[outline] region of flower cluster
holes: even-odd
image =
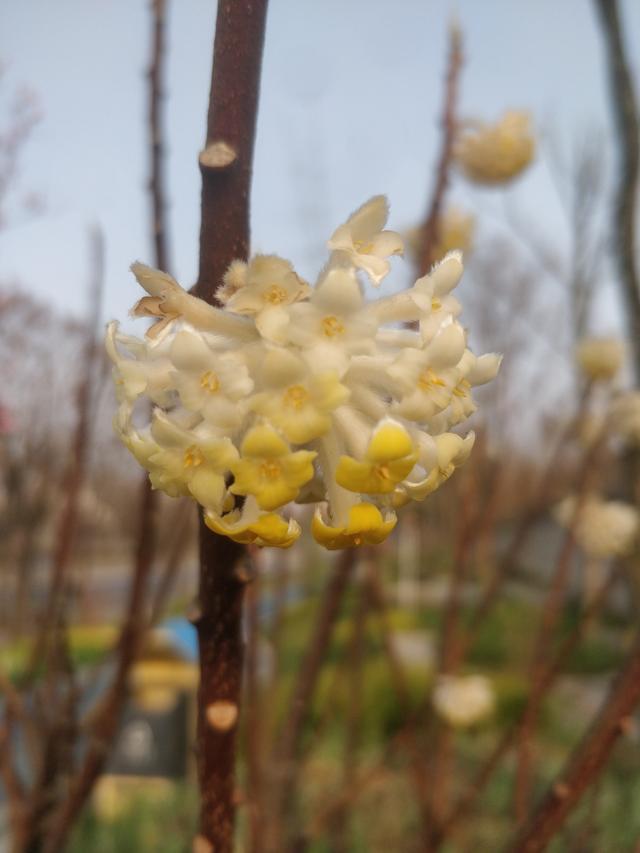
[[[535,139],[532,131],[530,118],[527,113],[518,111],[507,111],[499,121],[492,125],[479,121],[468,121],[463,124],[456,143],[454,153],[458,165],[468,179],[478,184],[493,185],[507,183],[519,175],[532,162],[535,152]]]
[[[458,250],[467,254],[473,247],[475,227],[475,219],[473,215],[456,206],[451,206],[439,217],[437,225],[437,240],[432,250],[431,257],[436,261],[442,260],[450,251]],[[406,241],[410,253],[417,261],[421,256],[424,237],[424,226],[411,228],[406,234]]]
[[[614,378],[619,372],[622,366],[624,357],[624,344],[616,338],[604,338],[590,337],[581,339],[576,348],[576,355],[577,363],[587,379],[594,381],[608,381]]]
[[[458,676],[450,675],[441,675],[432,692],[432,703],[437,714],[453,728],[468,728],[486,719],[493,713],[495,706],[495,696],[491,682],[485,677],[481,675]]]
[[[640,529],[640,515],[635,507],[620,501],[606,501],[596,495],[590,495],[579,506],[574,496],[566,497],[555,509],[555,517],[563,526],[572,528],[577,542],[587,556],[596,559],[602,559],[628,555],[632,551]]]
[[[330,549],[382,542],[396,524],[396,509],[411,500],[422,500],[444,482],[468,456],[474,441],[473,432],[463,437],[451,431],[475,410],[471,389],[494,378],[501,360],[495,353],[477,357],[467,348],[466,332],[458,321],[461,306],[452,293],[462,274],[462,258],[455,251],[406,291],[366,302],[359,274],[378,285],[390,269],[389,257],[402,252],[400,235],[384,229],[388,214],[386,198],[377,195],[356,211],[329,239],[330,257],[314,288],[301,279],[286,260],[269,254],[231,263],[218,294],[224,308],[214,307],[184,291],[169,275],[137,263],[131,269],[148,294],[135,305],[133,314],[156,319],[143,340],[122,334],[114,322],[107,329],[107,350],[113,362],[119,406],[114,425],[122,440],[149,473],[152,486],[173,496],[190,495],[204,507],[206,524],[213,530],[240,542],[287,547],[300,535],[300,524],[282,513],[289,501],[316,504],[311,527],[315,540]],[[151,407],[135,405],[141,399],[153,403],[150,423],[138,424]]]

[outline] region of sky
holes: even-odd
[[[439,142],[438,128],[449,22],[456,13],[465,37],[465,58],[461,87],[460,114],[495,119],[508,107],[530,110],[543,137],[550,133],[567,144],[579,135],[611,130],[602,42],[592,3],[585,0],[395,0],[270,0],[253,184],[252,249],[278,253],[292,260],[302,275],[313,278],[324,261],[324,244],[335,227],[370,195],[386,193],[391,203],[391,227],[401,230],[421,220],[427,204]],[[105,318],[123,318],[139,294],[128,268],[132,260],[152,261],[147,195],[146,78],[150,47],[150,18],[147,0],[6,0],[0,4],[0,59],[6,68],[0,87],[0,128],[6,123],[6,105],[13,91],[25,86],[36,92],[42,116],[23,152],[8,225],[0,234],[0,285],[19,285],[60,309],[82,314],[89,275],[88,225],[100,224],[106,237]],[[215,10],[212,0],[169,0],[165,123],[167,138],[171,272],[188,288],[196,277],[199,227],[199,177],[197,156],[204,140]],[[553,237],[563,240],[567,223],[544,155],[507,194]],[[640,3],[623,0],[624,33],[639,89]],[[503,208],[494,190],[470,191],[459,179],[452,186],[452,197],[492,216]],[[35,190],[44,199],[44,209],[36,215],[23,211],[21,197]]]

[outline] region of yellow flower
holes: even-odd
[[[291,451],[288,445],[271,426],[265,424],[254,427],[247,432],[241,446],[241,459],[231,466],[235,480],[229,491],[239,495],[254,495],[261,509],[272,510],[282,506],[296,497],[302,485],[312,479],[314,471],[312,461],[317,455],[315,451]]]
[[[519,111],[507,111],[499,121],[492,125],[479,121],[467,122],[458,138],[455,148],[455,156],[459,166],[468,178],[477,183],[491,185],[506,183],[518,176],[532,162],[535,152],[535,143],[529,114]]]
[[[366,451],[364,462],[349,456],[341,456],[336,471],[336,480],[339,485],[348,490],[365,494],[390,494],[394,491],[398,483],[405,479],[415,465],[417,457],[413,443],[406,429],[399,423],[387,417],[375,430]]]
[[[475,227],[475,220],[474,216],[457,207],[451,206],[438,218],[437,229],[437,241],[432,250],[431,258],[433,262],[441,261],[449,252],[456,250],[461,251],[466,255],[472,250]],[[424,225],[410,229],[406,235],[406,241],[411,253],[416,261],[421,258],[425,230]]]
[[[434,438],[435,446],[436,460],[427,477],[417,482],[411,482],[407,481],[402,484],[402,490],[410,499],[419,501],[423,500],[451,477],[457,467],[463,464],[469,456],[475,440],[475,434],[471,431],[465,438],[453,433],[445,433]],[[394,494],[393,504],[398,507],[403,505],[402,493],[398,492]]]
[[[204,517],[206,525],[214,532],[227,537],[242,544],[254,544],[260,546],[270,546],[282,548],[288,548],[297,540],[301,532],[300,527],[295,520],[291,519],[287,521],[275,513],[259,513],[255,504],[250,505],[248,500],[242,512],[234,510],[223,516],[218,515],[212,512],[207,512]]]
[[[359,503],[350,508],[348,525],[340,527],[332,527],[324,522],[319,508],[317,508],[312,521],[312,533],[317,542],[330,550],[334,550],[367,544],[371,545],[378,544],[386,539],[395,526],[397,520],[395,514],[387,511],[384,518],[379,509],[370,503]]]
[[[252,409],[270,420],[293,443],[302,444],[317,438],[328,432],[331,426],[330,413],[349,398],[350,392],[339,380],[336,371],[313,373],[301,358],[284,349],[279,348],[269,352],[265,358],[262,373],[262,380],[267,389],[254,396],[250,404]]]
[[[601,338],[591,337],[580,340],[576,350],[576,356],[578,364],[587,378],[593,381],[605,381],[613,379],[622,367],[624,355],[624,344],[617,338]]]
[[[346,223],[338,227],[328,242],[329,248],[344,255],[354,266],[364,270],[377,287],[390,270],[390,264],[387,258],[403,252],[403,241],[398,233],[388,230],[383,230],[387,220],[389,211],[387,199],[380,195],[372,198],[356,210],[349,218]]]
[[[147,465],[153,487],[175,494],[190,494],[203,506],[213,509],[221,508],[225,495],[225,477],[239,453],[228,437],[221,437],[205,425],[190,431],[179,426],[160,410],[156,410],[151,428],[151,436],[157,443],[157,451],[149,457]]]

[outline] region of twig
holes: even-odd
[[[518,720],[504,733],[485,762],[476,774],[465,791],[460,797],[454,809],[439,829],[434,845],[434,850],[438,849],[441,844],[469,814],[504,757],[514,745],[519,728],[527,711],[525,706]],[[597,591],[583,615],[560,645],[553,659],[540,676],[539,689],[545,694],[553,685],[582,639],[588,627],[603,607],[612,588],[620,576],[620,567],[616,566]]]
[[[151,154],[151,172],[149,182],[149,187],[151,206],[151,217],[156,267],[167,272],[170,268],[168,253],[167,205],[164,184],[164,135],[162,124],[162,102],[164,98],[163,79],[166,52],[165,35],[166,0],[151,0],[153,19],[153,34],[152,57],[148,73],[150,97],[149,102],[149,143]]]
[[[360,588],[347,655],[348,691],[348,704],[342,768],[342,790],[350,791],[356,777],[357,762],[360,743],[360,734],[362,710],[363,678],[363,666],[365,658],[365,645],[368,610],[370,606],[369,591],[366,586]],[[334,814],[332,825],[332,847],[335,853],[346,853],[349,849],[349,808],[338,808]]]
[[[597,778],[604,767],[618,738],[628,732],[632,722],[631,715],[640,701],[640,635],[638,635],[626,664],[615,683],[596,720],[574,751],[563,770],[547,791],[535,813],[523,828],[507,846],[508,853],[538,853],[545,850],[552,838],[562,827],[584,793]]]
[[[199,158],[202,180],[199,275],[194,290],[196,295],[212,303],[225,271],[233,259],[247,259],[249,248],[249,201],[267,0],[225,0],[218,4],[205,147]],[[232,851],[235,813],[234,794],[234,774],[242,666],[241,614],[245,583],[236,572],[245,554],[244,547],[212,533],[200,520],[200,572],[199,615],[195,622],[198,633],[200,660],[200,685],[198,693],[198,770],[201,798],[199,834],[197,841],[201,849],[227,853]],[[228,709],[227,716],[219,715],[220,708]]]
[[[576,415],[559,435],[536,487],[535,496],[531,510],[523,515],[518,522],[514,533],[500,561],[494,574],[486,588],[472,615],[465,636],[459,640],[457,653],[461,659],[473,643],[486,619],[498,599],[501,589],[513,570],[517,559],[529,538],[534,524],[541,515],[539,507],[543,505],[563,450],[585,412],[594,386],[589,382],[582,393]]]
[[[311,705],[321,668],[330,642],[332,629],[339,613],[340,604],[357,561],[357,549],[345,549],[337,558],[316,618],[308,648],[298,672],[287,716],[282,726],[280,736],[274,751],[273,763],[280,777],[275,789],[273,803],[271,807],[272,825],[268,850],[279,851],[283,849],[281,840],[282,826],[285,810],[292,804],[296,777],[296,766],[295,761],[299,748],[304,725]]]
[[[418,262],[418,273],[420,277],[426,274],[434,261],[433,252],[439,238],[439,226],[444,199],[448,183],[456,132],[456,112],[459,76],[463,61],[462,42],[462,34],[458,24],[454,21],[450,28],[450,43],[442,119],[442,144],[438,164],[436,181],[424,226]]]
[[[138,654],[141,641],[148,622],[145,608],[148,582],[151,573],[154,544],[154,527],[152,523],[153,494],[144,482],[142,486],[142,507],[137,545],[135,569],[130,590],[126,616],[121,631],[116,652],[116,670],[111,686],[95,711],[89,737],[90,741],[80,769],[70,786],[68,798],[56,815],[52,825],[48,832],[44,849],[44,853],[61,853],[74,823],[105,766],[109,746],[117,730],[121,712],[128,694],[127,687],[129,671]]]
[[[192,517],[192,509],[191,502],[185,499],[176,510],[173,522],[176,527],[170,549],[165,564],[158,581],[150,611],[150,626],[155,627],[163,616],[173,590],[175,582],[179,572],[180,562],[189,543],[189,523]]]
[[[247,633],[246,676],[245,681],[246,689],[245,737],[246,745],[247,791],[250,839],[248,849],[252,853],[262,853],[264,846],[263,736],[263,714],[259,681],[259,618],[260,580],[259,565],[255,565],[252,581],[248,586],[246,595]],[[254,552],[253,559],[257,562],[258,554]]]
[[[128,696],[128,679],[130,670],[138,655],[144,633],[150,622],[146,601],[155,550],[155,513],[157,501],[145,474],[140,485],[138,526],[127,609],[116,649],[113,681],[92,717],[89,745],[76,775],[71,781],[67,798],[56,815],[46,840],[46,853],[59,853],[65,846],[71,830],[105,765],[109,746],[116,735],[122,711]],[[167,233],[163,179],[163,153],[161,115],[161,81],[165,58],[164,34],[165,0],[152,0],[153,45],[149,73],[150,183],[152,234],[154,244],[156,265],[164,269],[167,262],[166,237]]]
[[[587,487],[597,468],[598,454],[603,450],[604,430],[585,453],[576,482],[576,505],[559,551],[553,576],[543,606],[532,657],[530,671],[531,688],[519,733],[518,756],[514,793],[516,818],[521,823],[526,816],[531,787],[532,767],[531,740],[537,722],[545,688],[542,678],[549,649],[564,601],[571,563],[575,548],[574,532],[586,497]]]
[[[91,229],[90,239],[92,279],[89,304],[90,310],[81,362],[83,369],[76,393],[76,409],[77,417],[63,491],[64,502],[56,534],[55,548],[51,570],[51,579],[46,603],[25,676],[25,681],[30,682],[46,660],[51,636],[58,631],[66,598],[68,569],[77,530],[80,493],[85,480],[89,445],[93,395],[95,357],[104,282],[104,241],[100,229]]]
[[[636,202],[640,177],[640,122],[632,75],[628,63],[622,35],[618,3],[614,0],[594,0],[599,13],[607,52],[612,102],[617,130],[617,138],[620,159],[614,233],[615,255],[627,310],[630,343],[634,351],[636,380],[640,381],[640,284],[636,262],[635,248],[636,230]]]

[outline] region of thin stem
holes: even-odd
[[[70,785],[69,795],[48,831],[44,848],[45,853],[61,853],[65,846],[70,832],[97,779],[104,770],[110,745],[116,733],[122,710],[128,694],[127,685],[129,672],[138,655],[141,642],[147,623],[145,605],[148,583],[151,572],[154,543],[154,526],[150,522],[152,515],[152,493],[145,482],[141,490],[141,513],[133,578],[130,589],[126,615],[121,631],[116,652],[116,671],[110,687],[92,716],[93,723],[89,732],[89,744],[80,769]]]
[[[202,180],[199,276],[193,292],[212,305],[224,273],[233,259],[247,259],[249,248],[249,204],[262,55],[268,0],[221,0],[218,5],[205,147],[199,158]],[[239,712],[243,659],[241,628],[242,608],[245,584],[243,571],[238,571],[245,555],[244,547],[211,532],[200,519],[200,570],[199,615],[195,622],[198,634],[200,661],[200,684],[198,695],[197,756],[201,801],[198,849],[227,853],[232,850],[235,818],[234,785],[237,721]]]
[[[632,722],[631,715],[640,701],[640,633],[636,639],[626,665],[616,681],[596,720],[574,751],[563,770],[547,791],[535,813],[507,847],[507,853],[537,853],[546,849],[550,841],[562,827],[570,813],[574,810],[584,793],[598,777],[619,737],[629,732]]]
[[[617,141],[619,149],[619,170],[614,229],[615,250],[614,254],[618,267],[629,326],[629,338],[634,351],[636,380],[640,380],[640,289],[635,250],[636,228],[636,203],[640,173],[640,120],[632,76],[626,55],[619,12],[619,4],[614,0],[594,0],[599,14],[605,42],[609,71],[612,103],[617,132]]]
[[[442,843],[468,816],[504,757],[516,743],[516,735],[528,710],[524,707],[519,720],[507,729],[459,799],[455,807],[439,830],[434,846],[435,851]],[[585,635],[587,629],[602,609],[612,588],[620,576],[620,567],[616,566],[601,585],[581,618],[562,642],[552,660],[540,676],[539,688],[542,693],[548,692],[564,669],[568,661]]]
[[[288,714],[283,724],[273,760],[280,778],[274,794],[272,809],[272,834],[268,849],[275,852],[283,849],[281,837],[284,814],[293,801],[296,777],[296,757],[299,751],[303,730],[312,701],[320,672],[331,638],[332,630],[339,613],[341,603],[356,564],[358,550],[352,548],[341,552],[337,559],[323,597],[306,654],[299,670],[289,706]]]
[[[250,841],[248,847],[250,853],[263,853],[264,843],[263,724],[263,712],[259,679],[259,655],[260,629],[259,618],[260,580],[259,567],[257,564],[252,581],[248,586],[246,595],[247,641],[245,691],[247,706],[245,714],[245,730],[247,781],[247,799],[249,814]],[[254,561],[258,560],[258,554],[254,554]]]
[[[442,119],[442,142],[436,176],[436,181],[424,226],[418,263],[418,274],[421,276],[426,274],[434,261],[433,252],[439,238],[439,223],[449,178],[449,172],[453,156],[456,128],[456,113],[459,77],[463,61],[462,32],[455,22],[450,29],[450,43]]]
[[[155,514],[157,501],[145,474],[140,484],[137,534],[133,558],[132,576],[127,607],[115,654],[115,672],[110,686],[92,717],[89,744],[78,771],[71,782],[67,798],[58,812],[46,840],[45,853],[58,853],[64,849],[73,826],[105,767],[109,746],[116,735],[122,712],[128,696],[128,679],[131,668],[139,653],[142,639],[150,621],[146,605],[148,589],[156,546]],[[148,75],[149,115],[151,221],[156,265],[165,269],[168,262],[166,246],[167,235],[166,208],[163,178],[163,138],[161,100],[161,82],[165,60],[164,26],[165,22],[165,0],[151,0],[153,31],[152,53]]]
[[[603,447],[603,432],[584,455],[576,482],[576,505],[557,557],[553,577],[543,604],[530,667],[530,681],[532,685],[519,733],[518,754],[515,789],[514,788],[516,817],[520,824],[526,818],[533,773],[532,741],[545,691],[543,676],[549,649],[563,607],[575,545],[574,532],[586,497],[588,486],[598,469],[597,463]]]
[[[163,80],[166,51],[165,29],[166,21],[166,0],[151,0],[153,21],[152,57],[148,72],[150,96],[149,101],[149,143],[151,154],[151,171],[149,185],[152,232],[154,246],[155,264],[157,268],[166,271],[170,269],[168,254],[168,223],[166,198],[164,161],[165,157],[164,136],[162,118],[162,103],[164,99]]]

